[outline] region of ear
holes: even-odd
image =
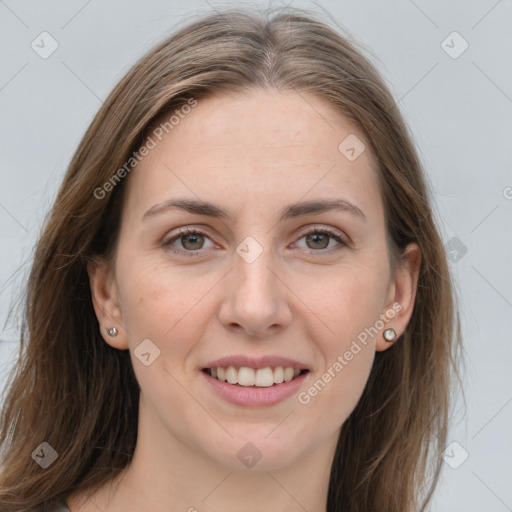
[[[129,348],[123,318],[122,310],[120,304],[118,291],[113,272],[107,262],[103,260],[97,260],[87,263],[87,270],[89,277],[90,286],[93,305],[99,324],[100,331],[104,339],[110,346],[121,350]],[[107,331],[114,326],[118,331],[116,336],[110,336]]]
[[[377,338],[376,347],[376,351],[383,351],[392,346],[405,331],[413,313],[417,289],[418,280],[421,261],[421,251],[419,247],[416,243],[411,243],[405,248],[402,258],[398,263],[390,284],[390,288],[387,299],[384,313],[381,318],[385,317],[385,325],[380,331]],[[383,331],[389,328],[393,328],[397,334],[394,342],[386,341],[383,336]]]

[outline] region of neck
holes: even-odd
[[[142,410],[139,415],[139,427],[136,447],[132,461],[116,479],[108,482],[96,493],[89,497],[85,506],[80,506],[73,498],[68,500],[72,512],[86,512],[99,509],[108,512],[131,510],[201,512],[209,510],[222,510],[226,512],[259,512],[264,509],[291,512],[326,511],[330,471],[339,431],[322,444],[304,443],[310,447],[308,452],[297,452],[297,456],[291,459],[287,456],[287,465],[279,464],[277,456],[272,464],[268,456],[266,463],[264,453],[259,461],[251,467],[245,467],[238,459],[223,461],[214,460],[185,442],[181,441],[153,416]],[[186,441],[186,433],[179,433],[181,439]]]

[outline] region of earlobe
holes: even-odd
[[[418,283],[421,260],[421,251],[419,247],[416,243],[411,243],[405,249],[401,260],[397,266],[393,282],[391,287],[391,291],[385,314],[389,320],[379,334],[376,345],[376,350],[381,351],[385,350],[392,346],[400,337],[405,331],[413,313]],[[393,336],[389,329],[393,330],[396,335]]]
[[[122,313],[118,297],[118,292],[115,280],[112,271],[107,263],[102,260],[88,262],[87,269],[93,306],[98,320],[100,331],[105,341],[112,347],[123,350],[128,348]]]

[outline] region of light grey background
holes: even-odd
[[[370,51],[369,55],[387,80],[412,130],[433,189],[443,237],[448,244],[460,297],[466,357],[464,386],[467,414],[461,393],[451,431],[448,458],[453,466],[461,463],[465,449],[470,456],[456,470],[446,463],[431,512],[512,512],[512,371],[512,274],[510,267],[512,248],[512,176],[510,160],[512,125],[512,9],[511,0],[453,1],[327,1],[317,3],[296,1],[291,4],[329,13]],[[72,154],[102,101],[135,60],[198,10],[231,5],[235,2],[156,0],[134,1],[48,1],[0,0],[0,156],[1,168],[0,205],[1,246],[0,257],[0,390],[6,386],[6,375],[17,354],[17,325],[12,322],[4,326],[9,310],[28,268],[34,244]],[[60,46],[51,56],[44,60],[30,46],[44,30],[50,33]],[[465,42],[450,34],[456,30],[469,45],[465,52],[453,59]],[[468,249],[464,255],[460,243]]]

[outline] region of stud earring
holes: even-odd
[[[117,335],[118,333],[117,329],[114,327],[110,327],[112,328],[107,328],[107,332],[109,336],[113,337]]]
[[[396,333],[394,329],[393,328],[389,328],[385,330],[384,329],[383,335],[384,339],[388,342],[392,342],[395,341],[396,337]]]

